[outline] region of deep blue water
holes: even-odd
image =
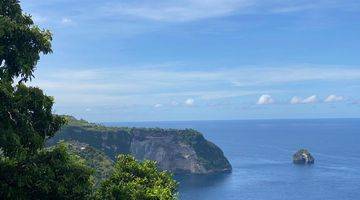
[[[193,200],[199,199],[210,200],[290,200],[355,200],[360,199],[360,119],[320,119],[318,120],[259,120],[237,121],[202,121],[180,122],[147,122],[125,123],[106,123],[113,125],[144,127],[185,128],[194,128],[203,133],[206,138],[220,147],[233,166],[233,173],[224,175],[179,177],[180,185],[180,199]],[[292,164],[292,153],[301,148],[308,148],[315,158],[315,166],[298,166]]]

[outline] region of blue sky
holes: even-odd
[[[54,35],[53,47],[54,53],[43,57],[39,62],[36,78],[30,85],[39,86],[56,99],[55,112],[62,114],[68,114],[94,121],[194,120],[225,119],[302,118],[329,118],[360,117],[360,62],[359,58],[360,46],[360,2],[356,0],[292,0],[157,0],[106,1],[94,0],[54,0],[50,1],[24,0],[20,2],[25,11],[32,14],[36,22],[43,28],[50,29]]]

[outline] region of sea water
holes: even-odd
[[[193,128],[203,133],[206,139],[210,140],[221,148],[233,167],[232,173],[206,176],[184,176],[175,178],[180,182],[179,193],[180,198],[186,200],[299,200],[355,200],[360,199],[360,119],[308,119],[306,120],[250,120],[228,121],[193,121],[171,122],[145,122],[123,123],[106,123],[110,125],[144,127],[185,128]],[[315,158],[315,164],[310,166],[292,165],[292,155],[301,148],[307,148]]]

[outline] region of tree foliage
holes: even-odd
[[[51,33],[47,30],[42,30],[37,26],[34,23],[30,15],[23,14],[18,0],[0,0],[0,59],[1,63],[0,72],[0,76],[2,80],[11,81],[15,78],[20,78],[20,81],[26,81],[32,78],[35,67],[40,57],[40,53],[47,54],[52,52],[51,47],[51,42],[52,38]]]
[[[83,199],[89,199],[92,194],[92,182],[88,180],[92,172],[91,168],[85,168],[84,165],[76,160],[77,158],[67,153],[67,150],[63,144],[50,150],[43,150],[38,153],[22,159],[6,158],[4,157],[0,159],[0,195],[1,199]]]
[[[137,162],[132,156],[126,155],[119,155],[115,167],[114,172],[109,179],[105,180],[102,184],[96,195],[97,199],[109,199],[118,200],[122,199],[133,200],[169,200],[176,199],[176,192],[177,184],[169,173],[165,172],[158,172],[155,161],[145,161],[141,163]]]
[[[22,84],[17,85],[15,88],[4,83],[0,88],[0,122],[1,120],[0,129],[0,146],[3,150],[6,156],[13,156],[29,153],[34,153],[38,150],[43,147],[46,139],[53,136],[60,128],[64,124],[65,120],[58,116],[54,116],[52,113],[53,98],[45,95],[43,93],[39,88],[28,87]]]
[[[63,118],[52,115],[53,98],[45,95],[39,88],[28,87],[22,84],[33,77],[33,73],[41,53],[46,54],[51,52],[51,33],[47,30],[42,30],[34,25],[30,15],[23,14],[20,6],[18,0],[2,0],[0,3],[0,123],[0,146],[4,151],[6,156],[14,156],[28,152],[33,153],[43,147],[45,139],[54,135],[65,122]],[[19,84],[12,86],[15,79],[19,79]]]
[[[87,199],[92,192],[91,170],[76,160],[71,158],[63,146],[49,151],[43,149],[46,139],[53,136],[65,122],[64,118],[52,114],[53,98],[45,95],[41,89],[27,86],[23,84],[31,79],[41,53],[46,54],[51,52],[51,35],[49,31],[38,28],[33,22],[30,15],[23,14],[18,0],[0,0],[0,147],[2,154],[0,158],[0,199]],[[16,79],[19,83],[14,83]]]

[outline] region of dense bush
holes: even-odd
[[[1,199],[84,199],[89,199],[92,194],[92,186],[93,184],[90,178],[92,171],[90,168],[84,167],[83,163],[78,162],[77,158],[68,154],[64,145],[61,145],[51,150],[42,150],[36,154],[20,159],[2,157],[0,160],[0,195]]]
[[[162,200],[167,200],[176,199],[176,193],[177,183],[172,178],[170,174],[166,172],[158,172],[155,161],[145,161],[141,163],[137,162],[132,156],[124,155],[120,155],[117,160],[114,171],[110,178],[104,181],[101,186],[96,195],[97,199],[118,199],[137,200],[141,199]]]

